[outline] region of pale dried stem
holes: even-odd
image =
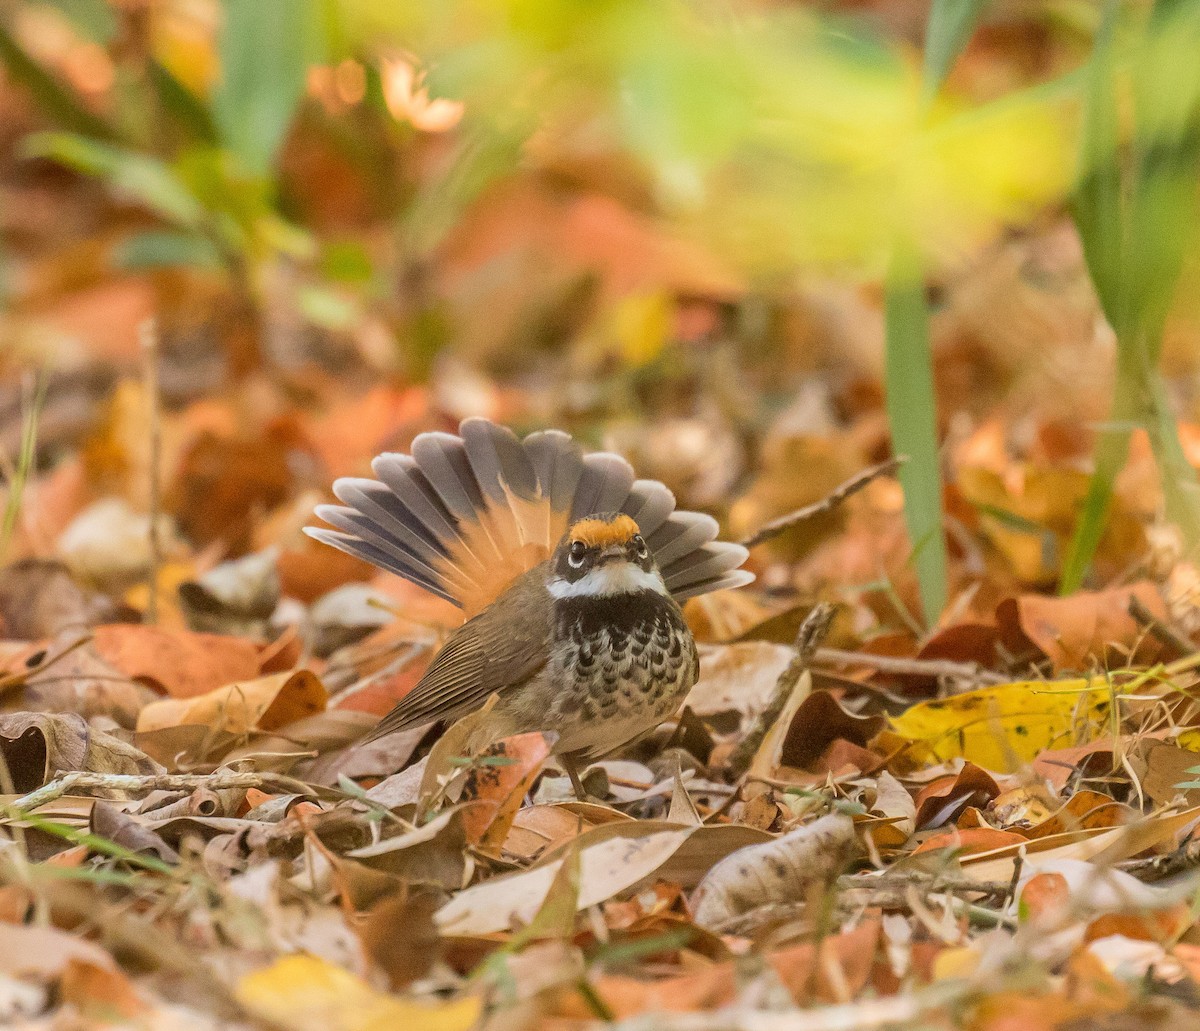
[[[159,346],[156,320],[151,316],[142,323],[139,333],[144,365],[144,377],[149,427],[149,465],[148,474],[149,540],[150,562],[147,576],[149,593],[145,620],[152,625],[157,621],[159,574],[162,561],[162,546],[160,536],[161,487],[161,405],[159,375]]]
[[[238,772],[220,771],[209,774],[180,774],[134,775],[74,771],[57,777],[45,785],[17,799],[11,806],[15,810],[30,811],[76,791],[106,790],[121,791],[133,796],[141,796],[156,790],[190,792],[198,788],[205,788],[213,791],[255,788],[290,794],[314,794],[314,788],[293,778],[269,772]]]
[[[758,716],[753,726],[729,756],[729,771],[733,778],[741,777],[749,768],[762,742],[782,712],[791,694],[828,631],[836,611],[835,607],[826,603],[820,603],[809,612],[800,627],[794,645],[796,653],[778,678],[770,701]]]
[[[866,666],[883,673],[927,676],[972,681],[984,684],[997,684],[1009,682],[1011,678],[988,670],[976,663],[933,659],[915,659],[868,654],[829,648],[818,648],[813,657],[813,662],[818,665],[851,666]]]

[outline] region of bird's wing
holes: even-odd
[[[552,630],[552,599],[542,586],[546,573],[544,563],[525,574],[491,606],[456,629],[450,636],[414,689],[372,730],[371,738],[438,720],[454,720],[481,707],[491,694],[523,683],[540,671],[548,659]]]

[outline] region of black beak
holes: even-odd
[[[628,560],[628,555],[627,548],[623,545],[613,545],[605,548],[598,554],[595,561],[595,565],[599,566],[612,561],[623,560]]]

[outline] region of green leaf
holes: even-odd
[[[305,89],[307,66],[324,58],[327,4],[314,0],[225,0],[225,24],[220,37],[221,81],[213,97],[213,111],[221,140],[235,153],[247,174],[265,177],[271,172]]]
[[[114,262],[119,268],[130,271],[138,271],[155,268],[178,267],[219,268],[222,263],[218,252],[211,242],[198,235],[184,232],[150,231],[131,236],[115,249]]]
[[[1084,99],[1079,181],[1072,202],[1072,212],[1083,246],[1086,261],[1105,315],[1113,327],[1121,325],[1120,298],[1123,244],[1123,216],[1121,172],[1119,161],[1119,137],[1114,36],[1118,2],[1110,0],[1096,37],[1088,67]]]
[[[947,596],[947,555],[942,523],[942,498],[928,310],[919,255],[911,242],[901,239],[896,246],[885,288],[886,344],[885,368],[886,402],[894,453],[908,457],[897,474],[904,490],[906,523],[915,552],[915,561],[926,622],[932,624],[944,609]]]
[[[934,0],[926,29],[923,69],[923,96],[927,103],[938,92],[971,35],[980,14],[988,0]]]
[[[80,135],[60,132],[46,132],[30,135],[21,147],[22,156],[47,158],[81,173],[103,179],[114,192],[128,200],[141,204],[170,222],[189,228],[199,225],[204,217],[203,206],[168,165],[158,159]]]
[[[1196,180],[1200,172],[1200,70],[1192,54],[1200,28],[1200,9],[1195,4],[1158,5],[1132,65],[1134,130],[1128,160],[1122,152],[1118,118],[1116,25],[1123,6],[1110,0],[1094,44],[1085,99],[1080,179],[1072,207],[1090,274],[1106,316],[1117,337],[1117,372],[1109,426],[1098,439],[1095,471],[1065,559],[1059,592],[1067,594],[1080,587],[1105,530],[1117,477],[1127,458],[1131,427],[1142,426],[1148,431],[1164,491],[1168,518],[1179,526],[1189,547],[1200,545],[1200,485],[1179,441],[1176,420],[1157,368],[1163,329],[1185,255],[1195,243]]]

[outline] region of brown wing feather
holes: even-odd
[[[546,664],[552,628],[552,598],[542,586],[546,576],[543,565],[528,571],[490,606],[454,631],[414,689],[375,727],[369,738],[376,738],[394,731],[439,720],[453,720],[481,707],[491,694],[527,681]]]

